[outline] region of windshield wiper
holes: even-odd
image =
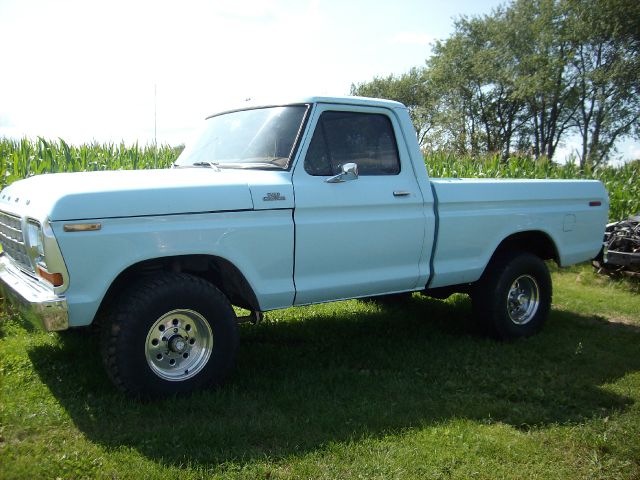
[[[181,164],[173,163],[173,168],[180,168],[201,167],[211,168],[220,171],[219,164],[215,162],[203,161],[198,161],[200,162],[195,162],[191,164]]]
[[[180,164],[174,163],[172,168],[180,168],[201,167],[212,168],[219,172],[222,169],[267,169],[280,170],[285,169],[285,165],[282,165],[282,161],[288,160],[288,157],[265,157],[260,159],[260,161],[228,162],[222,162],[200,161],[188,164]]]
[[[223,162],[216,165],[221,169],[229,168],[234,169],[234,168],[243,169],[268,169],[281,170],[286,168],[286,163],[289,157],[254,157],[255,160],[259,159],[260,161],[227,162]],[[284,165],[282,164],[284,160]]]
[[[205,167],[210,168],[219,169],[219,164],[214,162],[204,161],[199,161],[201,162],[196,162],[190,165],[200,167]]]
[[[264,163],[277,164],[280,162],[284,161],[286,164],[286,162],[288,159],[288,157],[278,157],[275,156],[271,157],[265,157],[264,159]]]
[[[263,169],[281,170],[285,168],[274,163],[262,162],[237,162],[235,163],[225,163],[218,165],[218,168],[223,169]]]

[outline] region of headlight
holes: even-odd
[[[26,239],[28,247],[28,253],[35,271],[38,275],[56,287],[63,285],[63,278],[62,274],[49,272],[46,262],[45,255],[45,242],[43,230],[41,224],[34,220],[30,219],[27,223],[26,234]]]
[[[33,263],[33,267],[36,268],[38,264],[43,264],[46,268],[44,246],[44,240],[42,230],[40,223],[30,219],[27,223],[27,237],[29,257],[30,257]]]

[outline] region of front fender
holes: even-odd
[[[293,244],[294,232],[291,210],[282,210],[229,212],[105,219],[89,219],[86,223],[101,223],[101,230],[65,232],[64,222],[53,222],[52,226],[69,272],[69,286],[66,292],[70,326],[84,326],[92,322],[101,303],[109,288],[119,275],[133,265],[157,258],[190,255],[213,255],[229,261],[242,273],[253,290],[262,310],[291,307],[294,296],[293,273]]]

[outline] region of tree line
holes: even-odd
[[[576,153],[581,167],[601,165],[615,155],[617,142],[626,137],[640,138],[640,2],[636,0],[515,0],[481,17],[461,17],[455,21],[453,34],[447,39],[435,42],[426,64],[399,75],[391,75],[351,86],[351,94],[394,99],[408,105],[422,148],[434,151],[442,150],[463,154],[499,153],[505,161],[513,155],[553,158],[558,146],[571,135],[576,135],[582,141]]]

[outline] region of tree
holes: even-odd
[[[640,45],[638,25],[640,25],[640,5],[637,1],[619,0],[608,1],[598,0],[567,1],[574,53],[571,64],[577,78],[578,108],[574,116],[575,127],[581,137],[580,166],[597,165],[608,160],[615,147],[615,143],[621,138],[639,133],[640,117]]]
[[[513,68],[505,54],[508,50],[509,37],[505,35],[506,30],[502,10],[496,10],[493,15],[480,18],[462,18],[456,22],[454,34],[444,42],[436,43],[433,57],[428,61],[433,87],[438,93],[442,113],[439,118],[450,124],[445,128],[456,150],[464,152],[500,152],[505,160],[509,157],[513,142],[527,120],[526,103],[516,95],[516,86],[513,75]]]
[[[433,97],[429,90],[424,68],[413,68],[408,72],[398,76],[392,75],[385,77],[376,77],[371,81],[351,85],[351,95],[355,95],[378,98],[384,98],[399,101],[407,106],[420,144],[424,143],[426,137],[434,125],[434,114]]]
[[[435,43],[432,54],[424,68],[415,68],[405,75],[379,78],[352,87],[352,93],[396,99],[408,104],[422,145],[464,153],[500,152],[505,161],[514,149],[531,151],[535,157],[553,158],[559,145],[570,133],[577,133],[582,139],[580,158],[582,167],[606,162],[614,151],[617,140],[631,136],[640,137],[640,5],[637,0],[516,0],[481,17],[463,17],[455,22],[454,32],[449,38]]]
[[[576,98],[573,79],[568,74],[568,66],[571,55],[571,43],[568,38],[565,12],[558,0],[517,0],[508,7],[502,15],[507,40],[505,54],[514,76],[515,96],[526,103],[529,117],[528,133],[531,137],[531,147],[536,158],[543,156],[552,159],[561,140],[571,127],[573,115],[576,109]]]

